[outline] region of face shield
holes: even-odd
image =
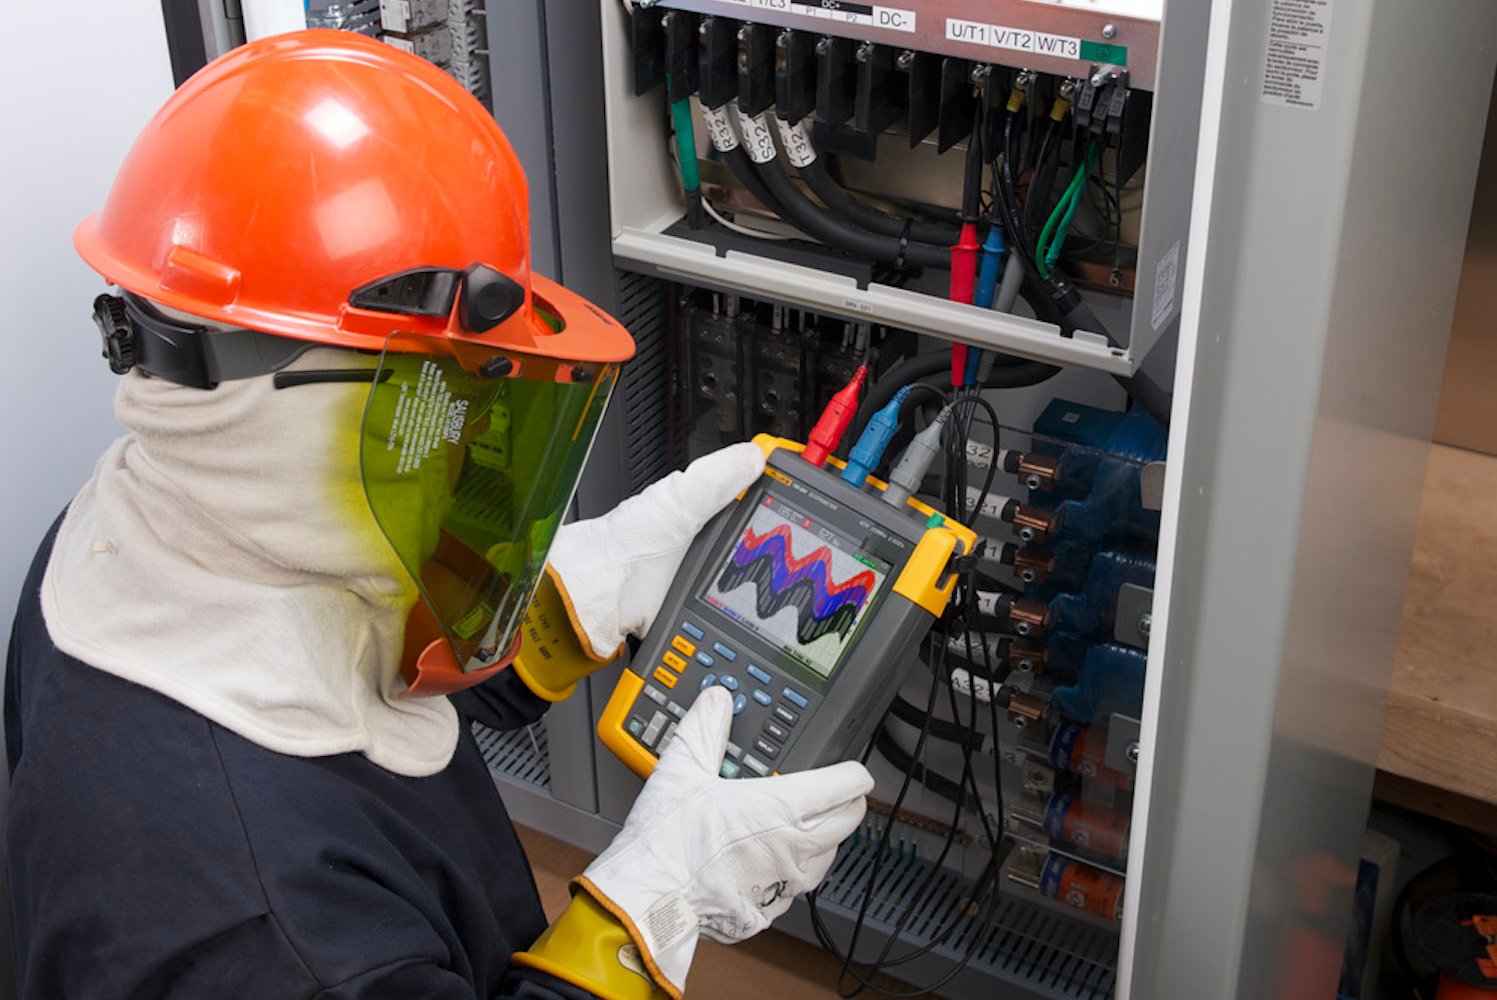
[[[403,666],[410,696],[467,688],[507,664],[518,650],[520,620],[540,579],[551,542],[569,504],[617,378],[617,363],[559,360],[432,336],[398,333],[388,338],[362,419],[359,463],[365,494],[376,521],[422,596],[408,623]]]

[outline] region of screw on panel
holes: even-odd
[[[974,65],[970,73],[970,82],[975,87],[982,87],[986,81],[991,72],[991,67],[986,64],[979,63]]]
[[[701,39],[706,39],[708,35],[710,27],[710,18],[703,20],[699,25],[698,32]]]
[[[1140,754],[1140,745],[1136,740],[1128,744],[1125,749],[1124,754],[1129,763],[1137,764]]]
[[[899,70],[904,71],[909,71],[912,67],[915,56],[913,51],[908,49],[901,51],[896,60],[896,65]]]
[[[1016,716],[1011,720],[1016,729],[1024,729],[1027,725],[1027,719],[1023,716]]]
[[[1015,624],[1015,631],[1021,636],[1028,636],[1031,631],[1031,624],[1026,621],[1020,621]]]
[[[1032,568],[1027,568],[1021,571],[1020,576],[1023,581],[1027,583],[1036,582],[1037,574]]]
[[[1108,39],[1112,39],[1116,37],[1117,33],[1117,27],[1113,24],[1109,23],[1104,26],[1101,33],[1103,38]]]
[[[1150,635],[1152,624],[1152,614],[1146,612],[1139,617],[1136,627],[1138,632],[1142,635],[1146,637]]]
[[[1120,287],[1124,276],[1121,268],[1113,268],[1108,277],[1109,285],[1113,287]]]
[[[825,55],[830,51],[831,45],[831,41],[829,37],[823,36],[816,42],[815,50],[818,55]]]
[[[1010,764],[1017,764],[1017,755],[1013,752],[1005,752],[1003,756],[1004,760]]]
[[[855,61],[861,64],[867,62],[872,58],[874,47],[873,43],[865,41],[859,45],[855,53]]]
[[[1020,528],[1018,533],[1019,537],[1026,542],[1033,540],[1035,536],[1034,528],[1027,526]]]
[[[1039,489],[1042,484],[1041,479],[1036,475],[1031,474],[1025,479],[1024,484],[1027,488],[1032,490]]]

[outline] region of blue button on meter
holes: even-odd
[[[736,716],[741,714],[747,708],[747,698],[744,694],[739,694],[734,697],[733,706],[733,714]]]
[[[689,621],[682,621],[680,628],[681,631],[699,641],[704,638],[704,632],[697,626]]]
[[[735,676],[728,674],[723,674],[720,679],[721,685],[731,691],[737,691],[739,687],[739,681]]]
[[[753,693],[753,699],[759,704],[767,707],[772,704],[772,697],[766,692],[761,689],[756,689]]]
[[[719,641],[713,644],[714,651],[725,659],[731,661],[736,660],[737,652]]]
[[[695,657],[696,661],[704,667],[711,669],[715,664],[715,659],[709,654],[705,652],[698,652]]]
[[[753,664],[748,664],[747,671],[751,677],[763,684],[772,684],[772,676],[760,666]]]
[[[783,690],[782,694],[785,699],[799,708],[804,709],[808,706],[808,701],[805,696],[788,687]]]

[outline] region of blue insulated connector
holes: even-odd
[[[850,452],[848,462],[842,473],[842,479],[856,488],[861,488],[874,468],[876,468],[898,427],[900,409],[910,392],[910,386],[904,386],[897,391],[889,403],[874,413]]]

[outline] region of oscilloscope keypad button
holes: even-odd
[[[764,732],[771,737],[781,743],[787,741],[790,735],[788,730],[774,721],[771,720],[765,723]]]
[[[733,706],[733,712],[734,716],[741,715],[746,708],[748,702],[746,696],[739,694],[734,697]]]
[[[731,741],[727,743],[726,750],[728,756],[736,760],[742,757],[743,753],[742,748],[735,743]]]
[[[779,748],[769,741],[761,737],[755,740],[754,746],[755,750],[772,760],[779,754]]]
[[[776,705],[774,709],[774,716],[788,726],[794,726],[799,719],[799,715],[791,710],[782,705]]]
[[[664,712],[656,712],[640,737],[641,742],[650,748],[654,747],[666,725],[668,718]]]
[[[689,621],[683,621],[680,626],[680,631],[690,636],[694,639],[700,641],[704,638],[704,634],[701,628]]]
[[[787,687],[782,692],[784,698],[802,710],[808,707],[808,701],[806,697],[798,692],[791,688]]]
[[[665,707],[670,714],[678,720],[684,717],[685,709],[680,705],[674,702],[669,702]]]
[[[710,672],[704,675],[700,683],[700,690],[705,690],[711,687],[717,683],[717,676]]]
[[[761,777],[768,775],[770,771],[769,767],[751,755],[745,755],[742,763],[756,774]]]
[[[751,677],[763,684],[772,684],[772,676],[760,666],[750,663],[747,667],[747,671]]]
[[[772,697],[766,692],[761,689],[756,689],[752,694],[754,701],[763,706],[767,707],[772,704]]]
[[[721,642],[715,642],[712,647],[715,652],[726,660],[731,661],[736,660],[737,655],[736,651]]]
[[[665,694],[657,688],[652,685],[647,685],[644,690],[645,695],[652,701],[661,706],[665,705],[667,699]]]
[[[740,685],[736,676],[729,674],[725,674],[720,677],[719,681],[723,687],[730,691],[737,691]]]
[[[709,669],[715,666],[715,659],[708,653],[704,651],[699,651],[695,657],[696,661],[702,666]]]
[[[731,759],[724,759],[720,767],[720,776],[726,779],[735,779],[740,776],[741,770],[740,765]]]

